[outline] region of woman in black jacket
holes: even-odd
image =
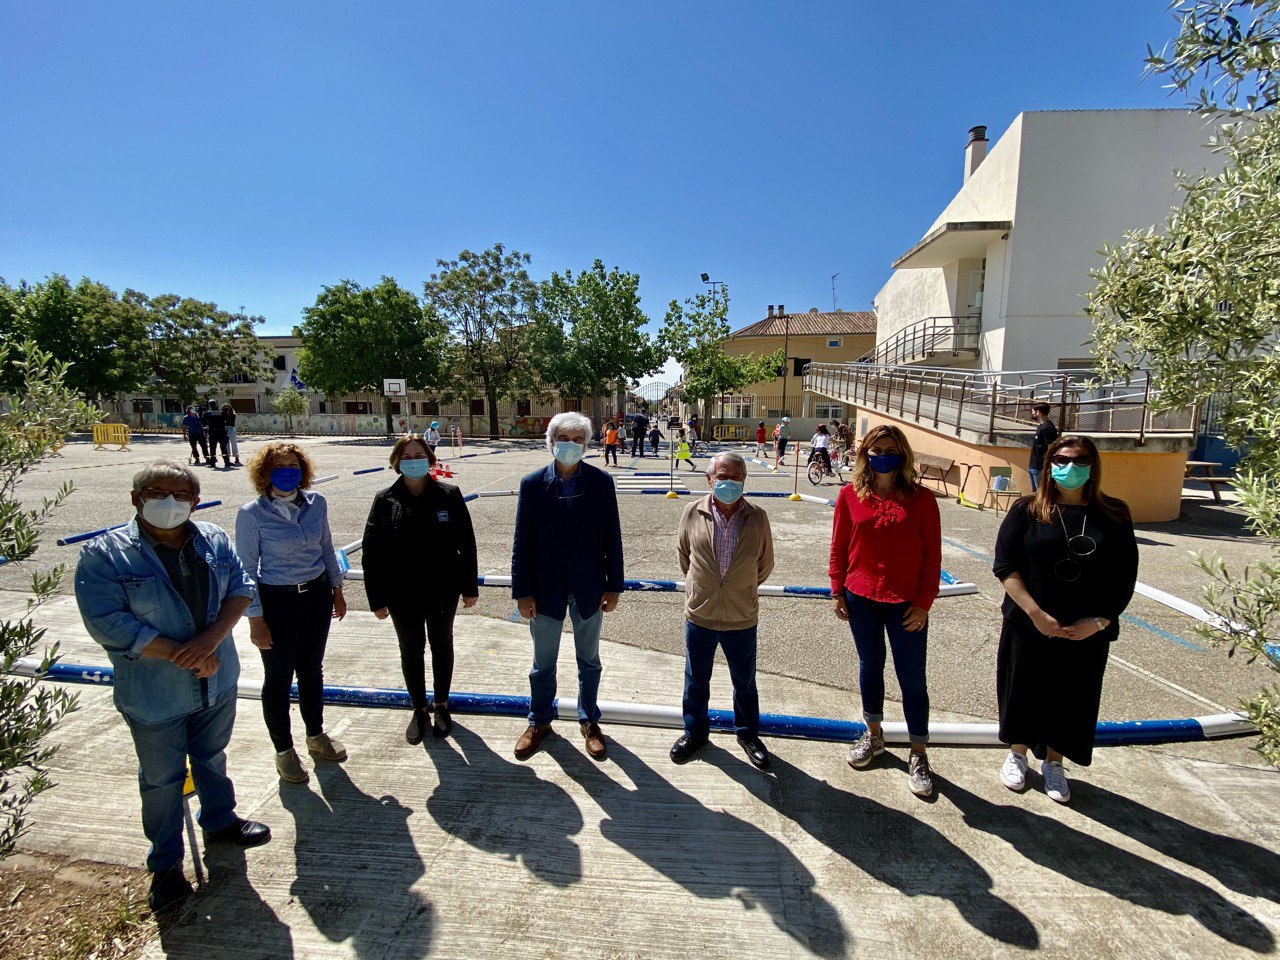
[[[1134,594],[1139,555],[1128,505],[1102,493],[1099,451],[1089,437],[1066,435],[1049,445],[1045,461],[1047,473],[1033,496],[1020,499],[1010,509],[998,534],[993,571],[1005,588],[1004,619],[997,657],[997,690],[999,709],[999,740],[1012,746],[1001,770],[1001,780],[1011,791],[1025,788],[1028,750],[1042,761],[1041,771],[1048,797],[1065,804],[1071,795],[1062,763],[1064,757],[1084,767],[1090,764],[1110,644],[1118,638],[1119,618]]]
[[[424,653],[429,643],[432,660],[434,720],[431,731],[436,739],[447,736],[452,727],[448,704],[454,663],[453,626],[460,596],[468,609],[477,603],[477,554],[473,526],[464,500],[457,486],[437,481],[429,473],[437,458],[419,435],[401,436],[390,454],[390,465],[400,476],[391,487],[376,494],[369,514],[362,543],[365,590],[371,610],[378,619],[391,617],[399,642],[404,679],[413,704],[413,714],[405,734],[408,744],[421,743],[429,711],[425,685]]]

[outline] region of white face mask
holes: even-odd
[[[148,499],[143,501],[142,510],[142,517],[150,524],[158,529],[165,530],[173,529],[180,526],[188,520],[193,508],[192,503],[179,501],[171,495],[160,500]]]

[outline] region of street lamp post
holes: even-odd
[[[715,295],[717,286],[721,287],[721,293],[723,293],[724,281],[717,281],[711,280],[708,273],[702,272],[700,276],[701,281],[711,287],[713,298]],[[722,394],[721,405],[721,424],[723,427],[724,415],[725,398]]]
[[[784,361],[783,384],[780,417],[788,415],[786,404],[788,370],[787,365],[789,361],[789,316],[785,312],[785,306],[780,304],[777,316],[781,316],[784,321]]]

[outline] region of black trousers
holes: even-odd
[[[427,709],[424,653],[430,644],[433,681],[433,703],[438,704],[447,702],[450,694],[454,664],[454,621],[460,597],[458,593],[441,596],[428,595],[405,603],[391,603],[388,608],[399,642],[402,670],[406,686],[415,710]]]
[[[323,661],[333,608],[333,594],[326,575],[313,581],[305,593],[272,591],[268,588],[260,590],[264,618],[271,634],[272,648],[260,651],[265,673],[262,692],[263,716],[274,747],[279,753],[293,748],[290,720],[290,692],[296,675],[299,707],[307,735],[314,736],[323,732]]]
[[[191,447],[191,458],[197,460],[208,459],[208,447],[205,434],[201,433],[196,435],[188,435],[188,440]],[[200,451],[204,451],[202,456]],[[197,449],[197,444],[200,449]]]
[[[220,448],[225,463],[230,463],[229,446],[229,440],[228,436],[225,432],[219,433],[214,433],[210,432],[208,437],[209,441],[209,458],[210,462],[216,461],[219,449]]]
[[[633,435],[631,450],[631,456],[644,456],[644,449],[645,439],[643,435],[637,436]]]

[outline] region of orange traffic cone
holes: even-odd
[[[447,478],[451,479],[453,476],[451,469],[447,461],[444,465],[445,474],[443,475]]]

